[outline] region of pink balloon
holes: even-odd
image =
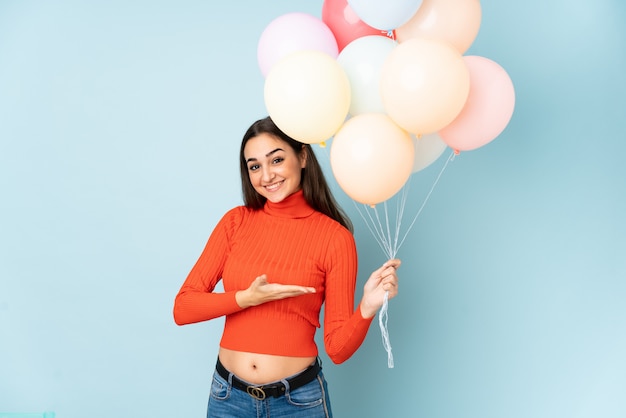
[[[337,42],[330,28],[320,19],[309,14],[298,12],[293,12],[282,15],[273,20],[264,30],[259,39],[257,49],[257,57],[260,70],[265,78],[275,63],[290,53],[305,50],[313,50],[326,53],[333,58],[338,57],[338,49]]]
[[[444,142],[451,148],[457,151],[465,151],[472,150],[485,145],[495,139],[506,128],[513,114],[515,99],[514,86],[507,72],[498,64],[490,59],[478,56],[465,56],[464,59],[470,75],[470,86],[468,98],[463,108],[457,117],[448,125],[438,132]]]
[[[373,28],[362,21],[350,6],[346,0],[324,0],[322,8],[322,20],[326,23],[333,33],[337,41],[339,51],[343,50],[344,47],[354,40],[366,36],[375,35],[386,36],[386,32]]]

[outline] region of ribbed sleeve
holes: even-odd
[[[336,234],[331,242],[327,256],[326,295],[324,319],[324,341],[327,354],[334,363],[342,363],[352,356],[362,343],[372,322],[371,318],[366,319],[362,317],[359,306],[355,312],[354,307],[354,297],[357,273],[357,261],[355,244],[351,234],[346,230]]]
[[[173,314],[175,322],[179,325],[194,323],[209,320],[241,310],[235,299],[235,291],[220,293],[213,293],[215,287],[221,278],[225,263],[228,258],[231,237],[241,217],[241,208],[235,208],[228,212],[215,227],[203,251],[184,282],[175,299]]]

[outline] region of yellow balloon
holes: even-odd
[[[394,122],[407,131],[418,135],[436,132],[451,123],[463,108],[469,93],[469,71],[460,53],[447,42],[423,38],[412,38],[398,45],[387,57],[382,67],[380,85],[382,102],[386,112]]]
[[[279,128],[288,135],[301,142],[310,144],[323,142],[334,135],[346,119],[350,105],[351,94],[349,80],[343,69],[332,56],[319,51],[308,50],[291,53],[275,64],[269,72],[265,80],[264,91],[265,104],[269,115]]]
[[[397,41],[401,43],[411,38],[424,37],[446,41],[451,44],[462,54],[468,50],[478,34],[482,16],[480,0],[423,0],[421,6],[411,19],[396,29],[395,33]]]
[[[411,175],[414,162],[414,147],[413,142],[409,134],[398,126],[385,113],[364,113],[355,116],[346,121],[332,140],[330,154],[330,162],[333,173],[340,187],[354,200],[364,204],[375,205],[390,198],[399,191]]]

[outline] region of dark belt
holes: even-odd
[[[270,396],[279,397],[285,394],[286,390],[286,385],[281,381],[264,385],[251,385],[232,374],[232,386],[246,392],[251,396],[258,400],[262,400]],[[307,384],[314,380],[321,370],[321,365],[318,357],[314,364],[295,376],[285,379],[288,383],[290,390],[294,390]],[[216,366],[217,373],[228,382],[231,374],[222,364],[218,358]]]

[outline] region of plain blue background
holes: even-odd
[[[261,32],[273,18],[297,10],[321,17],[322,0],[276,0],[269,2],[158,1],[0,0],[0,411],[56,411],[59,418],[151,417],[203,417],[222,324],[221,320],[178,328],[171,316],[173,298],[222,213],[241,202],[237,162],[239,141],[250,122],[265,115],[262,76],[256,62],[256,45]],[[508,128],[491,144],[460,155],[451,161],[401,249],[401,294],[390,304],[389,327],[396,368],[389,369],[376,322],[361,350],[345,364],[336,367],[323,355],[336,417],[521,418],[626,417],[626,171],[623,160],[626,102],[626,7],[621,0],[508,2],[484,0],[480,32],[468,53],[488,57],[506,68],[516,88],[516,109]],[[360,254],[359,293],[368,273],[385,259],[350,199],[335,187],[338,198],[353,217]],[[406,217],[414,216],[446,156],[412,178]]]

